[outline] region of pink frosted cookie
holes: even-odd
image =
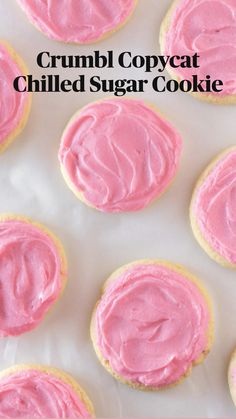
[[[19,93],[14,90],[13,82],[16,77],[27,73],[26,67],[21,59],[12,48],[11,46],[4,41],[0,40],[0,152],[4,151],[11,142],[23,129],[28,118],[31,101],[31,97],[29,93]]]
[[[94,416],[93,406],[84,391],[74,379],[63,371],[53,368],[36,365],[17,365],[0,373],[0,418],[72,418],[90,418]]]
[[[95,42],[107,36],[125,24],[134,11],[137,0],[54,0],[17,0],[20,5],[27,15],[30,21],[40,30],[50,38],[68,43],[76,43],[83,44]]]
[[[222,80],[224,84],[223,91],[218,93],[197,93],[198,96],[209,101],[223,103],[236,103],[236,2],[233,0],[175,0],[164,20],[161,29],[160,40],[162,53],[166,55],[191,56],[196,53],[200,56],[199,63],[200,67],[195,69],[181,68],[167,68],[172,76],[181,80],[186,79],[191,79],[193,74],[198,74],[199,80],[204,79],[209,75],[215,80]]]
[[[162,261],[144,260],[127,265],[115,272],[108,280],[103,289],[103,293],[94,310],[91,325],[91,336],[96,353],[103,366],[117,379],[133,387],[145,390],[156,390],[176,384],[189,374],[193,365],[201,362],[210,350],[213,336],[213,324],[211,311],[207,293],[195,278],[181,267]]]
[[[59,152],[59,158],[63,175],[69,186],[79,199],[101,211],[108,212],[116,212],[135,211],[143,209],[159,196],[169,185],[174,178],[178,167],[182,145],[181,138],[173,127],[160,115],[142,101],[127,99],[110,99],[92,103],[81,110],[72,118],[64,131]]]
[[[42,226],[34,223],[24,218],[16,216],[0,216],[0,295],[1,299],[0,320],[0,336],[16,336],[35,328],[42,320],[49,309],[58,298],[64,287],[66,280],[66,262],[63,249],[59,241],[47,230]]]
[[[198,181],[194,191],[190,210],[192,227],[195,237],[206,252],[211,257],[219,263],[227,267],[236,267],[236,209],[235,205],[236,201],[236,147],[227,150],[220,154],[206,169]]]

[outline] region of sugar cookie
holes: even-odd
[[[63,371],[54,368],[37,365],[17,365],[5,370],[0,373],[0,417],[9,418],[88,418],[94,417],[94,412],[92,404],[84,391],[72,377]]]
[[[65,285],[67,273],[66,261],[63,249],[58,239],[42,226],[33,222],[26,218],[13,215],[0,215],[0,293],[1,299],[0,322],[0,336],[16,336],[35,328],[43,319],[46,313],[60,295]]]
[[[47,36],[52,39],[68,43],[76,43],[83,44],[95,42],[104,38],[117,30],[126,23],[132,14],[138,0],[69,0],[41,0],[18,0],[18,2],[32,23]]]
[[[59,154],[59,159],[63,175],[69,186],[78,198],[92,207],[105,212],[120,212],[137,211],[144,208],[161,195],[174,179],[178,168],[182,146],[182,141],[179,135],[172,125],[153,109],[140,100],[122,99],[107,99],[102,101],[91,103],[76,113],[67,126],[63,134]]]
[[[226,150],[217,157],[205,170],[198,181],[193,194],[190,210],[191,223],[194,235],[199,243],[212,259],[226,267],[236,268],[236,217],[235,213],[236,181],[236,146]]]
[[[22,93],[19,93],[14,90],[13,83],[14,79],[18,76],[26,74],[27,72],[25,65],[21,59],[9,44],[4,41],[0,40],[0,89],[1,95],[0,118],[0,153],[4,151],[7,147],[22,131],[27,121],[29,114],[31,102],[31,94],[26,92]]]
[[[210,350],[213,338],[213,319],[210,300],[207,293],[199,282],[182,267],[163,261],[143,260],[126,265],[114,273],[105,284],[102,295],[94,310],[91,325],[91,336],[95,350],[100,361],[107,370],[117,379],[135,388],[143,390],[158,390],[178,383],[191,372],[192,366],[201,363]]]
[[[218,93],[193,93],[197,97],[214,103],[225,104],[236,103],[236,45],[235,41],[236,35],[236,2],[229,0],[175,0],[164,19],[161,27],[160,38],[161,49],[163,54],[172,56],[174,55],[183,56],[198,53],[200,57],[199,61],[200,67],[196,69],[181,68],[175,69],[168,67],[171,76],[178,80],[191,79],[192,74],[197,74],[200,79],[205,79],[207,74],[216,80],[218,79],[223,81],[224,85],[223,91]]]

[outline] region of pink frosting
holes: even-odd
[[[135,384],[157,388],[174,383],[180,379],[208,346],[209,311],[206,301],[196,285],[186,277],[174,270],[160,264],[151,263],[147,264],[140,263],[131,266],[117,276],[106,289],[97,307],[95,324],[96,328],[97,345],[104,359],[108,361],[113,371],[123,378]]]
[[[70,385],[51,374],[42,372],[38,370],[25,369],[11,374],[5,377],[0,380],[0,417],[5,418],[87,418],[91,417],[84,403]]]
[[[236,150],[230,150],[227,154],[220,158],[211,170],[209,174],[197,189],[193,199],[192,210],[203,237],[207,241],[214,251],[231,263],[236,264]]]
[[[62,271],[61,260],[60,255],[52,239],[42,231],[31,224],[23,221],[11,220],[0,222],[0,336],[19,335],[37,326],[48,310],[58,297],[62,287],[62,280],[61,275],[66,275]]]
[[[66,42],[87,43],[97,40],[115,29],[126,21],[133,11],[136,3],[136,0],[59,0],[18,0],[18,2],[33,23],[50,38],[57,40]]]
[[[231,379],[231,383],[233,383],[233,391],[235,391],[236,385],[236,372],[235,361],[233,360],[231,360],[229,368],[229,375]]]
[[[74,188],[83,194],[85,200],[98,209],[107,212],[137,211],[145,207],[163,192],[175,176],[183,143],[174,128],[159,115],[141,101],[125,99],[111,99],[90,104],[79,112],[68,125],[63,136],[59,153],[59,159]]]
[[[199,64],[201,68],[193,69],[180,68],[173,71],[183,79],[190,79],[193,73],[198,74],[201,79],[205,79],[205,75],[210,75],[214,79],[221,79],[224,83],[224,88],[222,92],[213,94],[224,95],[232,95],[236,94],[236,4],[235,0],[180,0],[173,14],[170,27],[166,35],[164,46],[164,53],[168,55],[191,55],[197,52],[200,56]]]
[[[22,70],[18,65],[13,59],[11,55],[8,51],[7,47],[0,42],[0,93],[1,97],[0,104],[0,146],[4,141],[19,125],[24,115],[25,110],[28,99],[28,93],[19,93],[14,90],[13,86],[13,82],[16,77],[22,75]]]

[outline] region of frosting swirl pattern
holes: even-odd
[[[3,418],[87,418],[91,417],[85,405],[71,386],[57,377],[51,374],[32,369],[26,369],[11,374],[1,379],[0,380],[0,417]]]
[[[69,123],[63,135],[59,152],[59,158],[63,173],[76,194],[82,194],[85,201],[100,210],[108,212],[136,211],[145,207],[162,193],[174,178],[178,166],[182,145],[180,137],[172,126],[142,101],[126,99],[111,99],[90,104],[80,111]]]
[[[18,127],[23,119],[26,108],[29,98],[29,93],[19,93],[14,90],[13,85],[13,81],[17,76],[22,75],[22,70],[19,66],[17,62],[13,57],[9,51],[9,47],[0,41],[0,90],[1,94],[0,109],[0,146]]]
[[[194,194],[192,204],[192,214],[198,226],[203,237],[215,252],[232,264],[236,264],[236,149],[231,149],[222,155],[210,169],[208,174],[203,180],[199,182]]]
[[[1,303],[0,316],[0,336],[14,336],[19,335],[37,326],[43,318],[45,314],[58,297],[62,289],[65,274],[60,253],[52,239],[44,231],[32,224],[23,220],[11,219],[0,222],[0,299]]]
[[[124,24],[135,8],[136,0],[69,0],[18,0],[18,2],[29,18],[32,22],[36,26],[50,38],[61,41],[79,43],[87,43],[95,41],[101,38],[121,25]]]
[[[124,380],[137,385],[154,388],[160,388],[175,383],[186,374],[192,365],[208,347],[208,338],[210,315],[206,300],[197,285],[181,272],[167,265],[159,263],[140,263],[130,265],[112,276],[112,280],[108,284],[101,299],[96,308],[94,323],[95,327],[96,345],[104,360],[109,362],[112,371]]]
[[[200,68],[194,70],[195,74],[198,74],[200,79],[205,79],[205,75],[210,75],[214,79],[219,79],[223,81],[224,85],[223,91],[218,93],[211,93],[214,95],[236,95],[236,2],[233,0],[180,0],[176,6],[170,21],[170,26],[164,36],[164,54],[169,55],[191,55],[197,52],[200,56],[199,62]],[[185,68],[179,68],[174,70],[177,75],[182,79],[191,79],[193,70]]]

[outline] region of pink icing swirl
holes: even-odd
[[[208,331],[210,318],[208,306],[202,294],[197,286],[180,272],[161,264],[151,263],[146,264],[138,263],[129,266],[115,277],[107,287],[97,307],[95,321],[97,345],[104,359],[108,361],[113,371],[127,381],[147,387],[159,388],[177,382],[206,349],[208,344]]]
[[[198,74],[200,79],[205,79],[205,75],[210,75],[214,79],[221,79],[224,83],[224,88],[222,92],[212,94],[223,95],[236,95],[236,4],[235,0],[180,0],[176,7],[172,17],[170,26],[165,36],[164,47],[164,53],[168,55],[191,55],[197,52],[200,56],[200,68],[194,70],[194,74]],[[190,79],[193,73],[192,69],[180,68],[175,70],[176,74],[183,79]]]
[[[59,153],[59,159],[64,171],[72,184],[75,190],[82,193],[86,201],[99,210],[108,212],[136,211],[145,207],[163,192],[175,176],[179,161],[182,146],[182,142],[179,136],[172,126],[143,102],[129,99],[112,99],[90,104],[79,112],[68,125],[63,136]]]
[[[236,150],[230,150],[223,156],[221,156],[212,168],[207,176],[196,189],[193,200],[192,207],[192,213],[204,238],[212,248],[216,252],[232,264],[236,264]]]
[[[0,222],[0,336],[14,336],[19,335],[36,327],[41,321],[48,310],[58,297],[62,288],[62,276],[65,276],[65,272],[62,272],[62,266],[61,257],[55,244],[51,238],[40,229],[27,222],[13,219]]]
[[[0,109],[0,145],[16,130],[20,123],[23,117],[25,112],[28,99],[28,93],[19,93],[14,90],[13,86],[13,82],[16,77],[22,75],[22,70],[9,52],[7,46],[6,46],[0,42],[0,90],[1,94]]]
[[[124,23],[134,10],[136,4],[136,0],[59,0],[18,0],[18,2],[33,23],[50,38],[57,40],[66,42],[87,43],[98,40]]]
[[[25,369],[11,374],[5,377],[0,380],[0,418],[87,418],[91,417],[87,409],[82,400],[80,400],[79,396],[70,385],[50,373],[45,373],[38,370]]]

